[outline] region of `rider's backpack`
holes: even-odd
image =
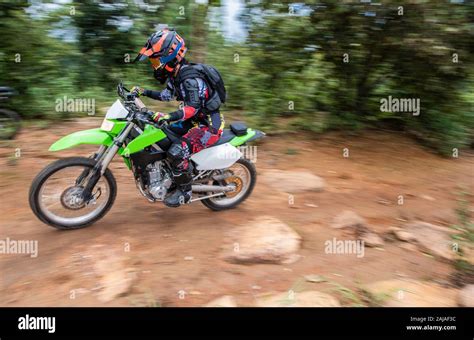
[[[189,78],[200,78],[204,79],[211,89],[211,92],[209,97],[205,104],[206,109],[210,111],[217,110],[221,104],[226,102],[227,96],[225,86],[222,78],[219,72],[212,66],[205,64],[198,64],[190,63],[187,67],[183,68],[179,73],[177,81],[180,83]]]

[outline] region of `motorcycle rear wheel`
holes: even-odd
[[[236,192],[230,192],[223,195],[201,200],[202,204],[212,210],[217,211],[225,210],[234,208],[248,198],[252,192],[256,183],[257,177],[257,173],[254,165],[249,159],[241,158],[235,162],[227,171],[235,172],[226,180],[228,185],[234,183],[236,186]],[[219,183],[211,183],[214,185],[219,185]],[[240,170],[238,175],[237,171],[232,169]]]

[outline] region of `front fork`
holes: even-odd
[[[97,153],[92,157],[97,162],[92,170],[87,169],[86,168],[76,181],[76,184],[81,183],[89,176],[89,180],[85,186],[82,194],[84,199],[87,203],[93,196],[92,191],[102,175],[104,174],[110,163],[118,151],[122,146],[125,140],[135,125],[133,122],[130,122],[122,132],[114,140],[112,145],[107,148],[106,146],[102,145],[99,149]]]
[[[89,157],[97,162],[99,162],[103,157],[107,148],[105,145],[101,145],[98,150],[94,154]],[[85,179],[86,179],[90,172],[90,168],[85,168],[82,172],[78,177],[76,180],[75,185],[78,186],[82,184]]]

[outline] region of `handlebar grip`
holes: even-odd
[[[160,120],[162,121],[157,122],[157,124],[160,128],[165,125],[168,125],[168,121],[164,120]]]

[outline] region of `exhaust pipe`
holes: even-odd
[[[201,185],[192,185],[192,192],[228,192],[236,190],[234,185],[221,186],[213,185],[203,185],[199,184]]]
[[[219,174],[212,176],[212,179],[216,181],[221,181],[226,179],[232,176],[232,174],[228,172],[221,174]]]

